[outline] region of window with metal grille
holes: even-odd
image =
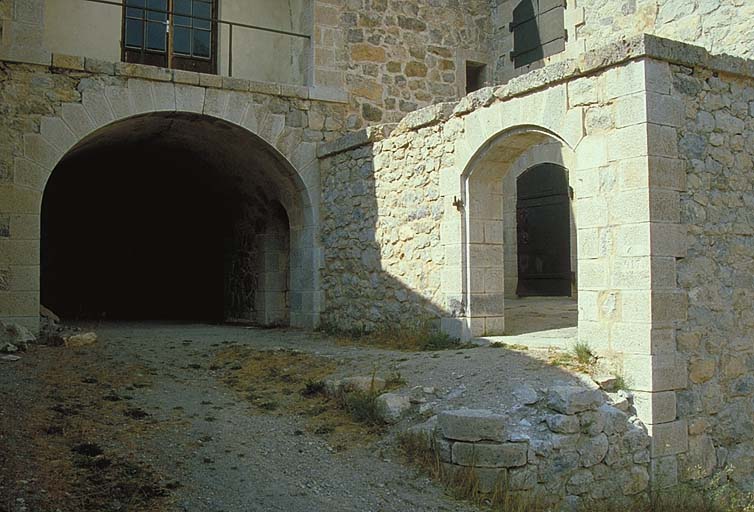
[[[513,20],[510,26],[514,42],[511,58],[516,68],[527,65],[565,50],[567,36],[564,25],[565,0],[522,0],[513,10]]]
[[[212,45],[211,40],[211,32],[212,5],[211,1],[197,0],[174,0],[174,9],[176,14],[174,18],[173,53],[201,58],[210,58]]]
[[[124,61],[205,72],[215,72],[215,62],[217,33],[216,24],[213,20],[217,11],[217,0],[126,0],[124,5],[123,46]]]

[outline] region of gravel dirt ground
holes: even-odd
[[[80,326],[98,332],[97,344],[77,349],[36,346],[17,362],[0,362],[0,512],[157,511],[392,511],[477,510],[448,496],[442,488],[414,469],[403,465],[395,447],[395,434],[445,408],[490,408],[502,413],[516,408],[515,391],[525,384],[541,392],[556,382],[574,382],[583,378],[551,363],[552,352],[486,347],[435,352],[406,352],[367,347],[339,341],[321,334],[287,329],[264,330],[236,326],[154,323],[105,323]],[[374,429],[349,423],[341,413],[326,410],[300,395],[307,379],[373,375],[401,377],[403,393],[417,386],[435,389],[421,397],[423,414],[417,412],[390,428]]]

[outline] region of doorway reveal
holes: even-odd
[[[517,232],[517,257],[518,279],[516,295],[520,297],[539,296],[571,296],[572,284],[570,232],[570,197],[566,170],[557,164],[545,163],[530,168],[517,178],[517,201],[516,210]]]

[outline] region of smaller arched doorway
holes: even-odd
[[[541,129],[520,127],[489,139],[470,162],[465,173],[466,222],[464,238],[465,302],[471,336],[515,336],[549,332],[546,337],[554,338],[556,330],[561,344],[577,335],[577,303],[573,300],[576,235],[567,167],[573,165],[573,153],[569,146],[553,134]],[[519,342],[534,346],[541,340],[527,340]]]
[[[567,172],[565,168],[553,163],[543,163],[529,168],[516,179],[517,198],[516,205],[517,277],[516,296],[521,297],[544,296],[572,296],[571,243],[571,226],[570,197]]]

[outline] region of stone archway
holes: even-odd
[[[3,316],[32,326],[36,324],[39,308],[39,277],[40,211],[44,188],[53,170],[70,151],[84,147],[121,123],[168,116],[195,116],[247,136],[250,144],[261,148],[276,160],[278,173],[287,181],[289,193],[280,199],[290,223],[290,287],[288,299],[290,306],[290,323],[295,326],[312,327],[317,324],[319,307],[319,280],[314,257],[319,249],[316,235],[319,197],[319,173],[315,144],[298,140],[285,130],[285,116],[271,111],[267,106],[255,103],[251,94],[172,83],[131,79],[107,86],[107,82],[98,82],[83,91],[81,103],[63,103],[56,115],[41,118],[39,133],[24,134],[24,155],[15,159],[16,184],[6,191],[11,200],[5,210],[14,218],[17,227],[8,241],[17,257],[10,265],[22,263],[29,284],[22,289],[11,291],[1,308]]]
[[[443,195],[446,199],[446,212],[451,212],[450,206],[461,215],[446,214],[442,223],[443,240],[446,256],[446,276],[454,276],[443,283],[446,308],[449,314],[442,322],[444,332],[466,339],[488,333],[501,333],[504,329],[504,236],[502,179],[520,158],[526,158],[527,152],[547,142],[554,142],[562,151],[561,159],[578,164],[576,148],[584,138],[584,106],[569,106],[567,84],[561,83],[537,92],[512,98],[474,109],[460,119],[449,121],[458,124],[454,147],[454,166],[444,174],[442,181]],[[488,284],[484,285],[485,273]]]
[[[463,233],[466,311],[472,336],[505,335],[505,275],[506,261],[515,257],[506,247],[515,245],[510,241],[510,231],[506,242],[506,213],[515,212],[515,205],[506,205],[505,180],[518,160],[528,153],[548,143],[557,145],[562,153],[567,155],[560,160],[572,160],[571,149],[555,135],[546,130],[533,127],[516,127],[498,134],[487,142],[468,165],[462,176],[462,188],[464,195],[464,229]]]

